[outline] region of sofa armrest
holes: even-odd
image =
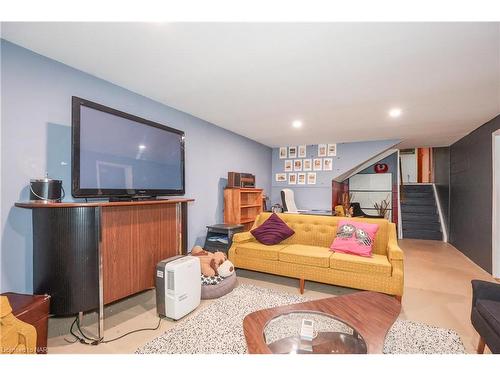
[[[235,243],[239,243],[248,242],[254,240],[254,236],[249,232],[241,232],[234,234],[232,240],[233,244]]]
[[[500,301],[500,284],[479,280],[471,280],[472,285],[473,295],[472,306],[475,306],[478,299],[485,299],[489,300]]]
[[[389,223],[388,240],[387,252],[387,256],[390,261],[393,260],[403,260],[404,258],[404,254],[402,250],[399,246],[397,241],[396,226],[394,223]]]

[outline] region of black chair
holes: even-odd
[[[472,324],[481,337],[478,345],[477,352],[481,355],[484,351],[485,343],[493,354],[500,354],[500,284],[478,280],[472,280],[472,288],[473,292],[471,316],[471,320]]]
[[[384,218],[383,216],[375,215],[371,215],[364,213],[360,206],[360,203],[356,202],[352,202],[351,204],[351,208],[353,208],[353,212],[352,217],[356,217],[373,218]]]

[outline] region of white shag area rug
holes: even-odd
[[[243,329],[243,320],[246,315],[255,311],[282,305],[305,302],[310,299],[301,296],[289,294],[248,284],[244,284],[237,287],[230,293],[220,298],[206,307],[201,308],[179,321],[175,326],[137,350],[137,354],[247,354],[247,349]],[[389,354],[462,354],[466,353],[464,346],[458,334],[452,330],[434,327],[424,324],[398,319],[388,332],[384,346],[384,353]]]

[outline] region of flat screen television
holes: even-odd
[[[72,196],[79,198],[106,197],[111,198],[150,197],[174,195],[181,195],[185,194],[184,132],[179,130],[77,97],[72,97]]]

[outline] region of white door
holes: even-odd
[[[417,183],[417,154],[415,149],[415,153],[411,154],[400,153],[401,167],[402,179],[403,183]]]
[[[493,134],[493,191],[492,230],[493,239],[492,270],[493,276],[500,279],[500,129]]]

